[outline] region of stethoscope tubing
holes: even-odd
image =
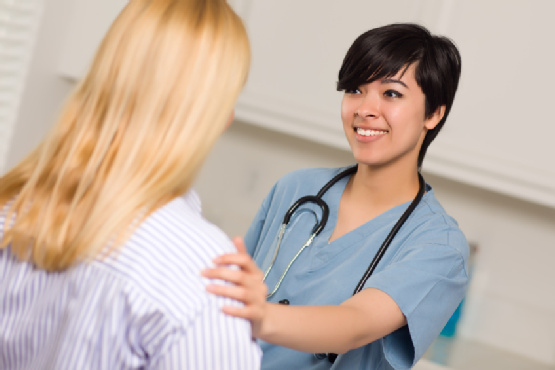
[[[394,226],[386,238],[378,251],[372,260],[368,268],[357,285],[353,293],[353,296],[360,292],[365,284],[376,268],[396,235],[401,228],[417,206],[425,193],[425,182],[423,176],[418,172],[419,180],[419,191],[414,199]]]
[[[274,295],[275,293],[279,288],[284,278],[294,262],[295,262],[304,249],[311,245],[311,244],[316,236],[316,233],[313,233],[300,249],[290,262],[284,271],[277,283],[273,291],[266,296],[266,298],[268,298]],[[266,277],[270,271],[273,264],[272,264],[267,271],[264,277],[263,281],[265,281]],[[274,259],[275,261],[275,256]]]

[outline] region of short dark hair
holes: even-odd
[[[372,82],[378,79],[395,76],[402,68],[404,72],[410,65],[415,64],[415,79],[425,96],[425,118],[430,118],[440,106],[445,105],[445,112],[443,118],[435,128],[428,131],[421,148],[418,159],[418,168],[420,168],[428,147],[435,138],[443,126],[452,106],[461,73],[461,57],[454,43],[446,37],[432,35],[425,27],[410,23],[398,23],[384,26],[367,31],[358,37],[347,52],[340,69],[337,90],[341,91],[355,89],[364,84]]]

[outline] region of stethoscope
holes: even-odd
[[[305,196],[297,200],[288,210],[285,215],[279,230],[278,240],[273,257],[268,268],[265,273],[263,279],[264,283],[274,264],[287,226],[292,216],[299,207],[306,203],[316,203],[322,210],[322,216],[320,222],[315,225],[310,236],[297,253],[289,263],[273,289],[267,296],[268,298],[274,295],[279,288],[288,271],[303,250],[310,246],[315,238],[325,228],[329,214],[329,207],[321,197],[335,184],[340,180],[357,172],[358,166],[353,166],[343,171],[334,177],[320,189],[316,196]],[[371,262],[368,268],[354,290],[353,295],[359,293],[376,268],[394,238],[400,229],[417,206],[425,193],[425,181],[419,172],[419,191],[414,199],[394,226],[386,238]],[[318,360],[327,357],[330,362],[334,363],[338,354],[328,353],[330,354],[313,354]],[[289,300],[282,300],[278,303],[285,304],[289,304]]]

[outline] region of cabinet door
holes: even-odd
[[[237,117],[246,121],[341,148],[348,148],[343,135],[340,117],[341,93],[334,91],[338,71],[347,49],[357,36],[368,29],[390,23],[410,21],[423,24],[432,31],[452,38],[461,50],[463,64],[463,74],[453,109],[445,127],[431,147],[423,164],[426,171],[542,204],[555,207],[555,146],[550,142],[555,135],[555,122],[550,113],[554,98],[555,72],[551,66],[555,56],[552,37],[555,33],[555,24],[550,20],[555,11],[555,2],[548,0],[517,0],[459,1],[453,0],[387,1],[365,0],[333,1],[311,0],[242,0],[242,12],[248,26],[253,52],[253,58],[250,78],[237,106]]]

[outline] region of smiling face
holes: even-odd
[[[434,128],[440,121],[444,111],[443,106],[429,118],[425,119],[425,96],[415,79],[415,66],[411,65],[406,70],[402,69],[393,77],[387,77],[362,85],[358,89],[346,91],[342,100],[341,113],[345,134],[350,145],[355,159],[358,163],[373,166],[385,166],[401,162],[416,169],[419,151],[427,131]]]

